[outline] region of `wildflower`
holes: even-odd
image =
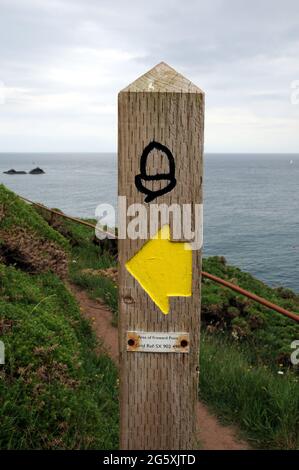
[[[279,375],[283,375],[285,373],[283,371],[279,371],[277,372]]]
[[[233,330],[232,333],[231,332],[233,338],[237,340],[239,339],[239,335],[238,335],[237,331]]]

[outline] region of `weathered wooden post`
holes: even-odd
[[[157,204],[171,205],[176,203],[183,211],[183,204],[190,208],[192,226],[202,231],[202,219],[195,220],[196,207],[202,209],[202,170],[204,111],[204,93],[188,80],[164,63],[160,63],[119,93],[118,111],[119,115],[118,133],[119,196],[126,196],[127,213],[119,206],[119,312],[121,430],[120,445],[122,449],[193,449],[197,447],[196,411],[198,380],[200,305],[201,248],[190,250],[191,235],[174,236],[174,231],[187,226],[187,218],[172,216],[169,225],[160,218],[156,238],[150,240],[149,230],[143,239],[131,239],[126,231],[136,209],[128,209],[131,204],[139,203],[144,210],[138,222],[146,221],[152,235],[157,231],[152,228],[154,209]],[[159,234],[163,233],[164,239],[157,238]]]

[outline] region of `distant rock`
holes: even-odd
[[[43,174],[45,173],[44,170],[40,169],[42,168],[37,167],[33,169],[28,173],[31,174]]]
[[[26,171],[18,171],[14,169],[11,169],[7,171],[2,172],[5,174],[13,175],[20,174],[27,174]]]

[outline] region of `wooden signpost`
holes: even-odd
[[[125,196],[127,209],[133,204],[141,204],[144,209],[142,220],[146,218],[147,234],[141,238],[129,236],[127,232],[134,210],[130,209],[124,214],[122,209],[119,220],[119,230],[127,235],[119,238],[119,312],[121,430],[120,445],[122,449],[194,449],[197,445],[196,409],[198,388],[201,262],[201,249],[191,250],[190,239],[184,235],[174,241],[174,218],[167,223],[161,221],[155,234],[151,228],[152,216],[151,209],[158,204],[183,206],[189,204],[193,227],[195,206],[202,203],[202,170],[204,111],[204,95],[202,91],[165,63],[161,63],[119,93],[118,111],[119,115],[118,159],[119,163],[119,196]],[[182,226],[187,222],[182,219],[178,222]]]

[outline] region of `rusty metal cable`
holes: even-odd
[[[95,230],[101,231],[105,233],[109,233],[109,237],[114,238],[118,238],[113,234],[111,233],[101,229],[95,225],[86,221],[70,216],[55,210],[56,209],[51,209],[39,203],[31,201],[25,197],[19,196],[20,198],[21,199],[30,204],[32,204],[36,206],[49,212],[59,216],[77,223],[79,223]]]
[[[245,296],[250,299],[255,301],[260,304],[281,314],[299,323],[299,314],[294,313],[287,310],[267,300],[236,285],[230,282],[202,270],[202,277],[206,278],[221,285]],[[20,198],[28,203],[32,204],[54,214],[77,223],[87,226],[93,229],[102,230],[93,224],[77,218],[59,212],[53,209],[50,209],[43,205],[42,204],[31,201],[25,197],[19,196]],[[115,239],[117,238],[113,233],[108,232],[111,238]]]
[[[299,322],[299,315],[295,313],[289,311],[261,297],[242,288],[230,282],[209,273],[202,271],[202,276],[222,285],[251,299],[259,303],[264,306],[276,311],[281,314],[288,317],[297,322]]]

